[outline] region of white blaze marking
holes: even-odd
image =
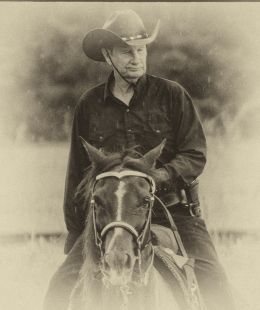
[[[118,185],[118,187],[115,193],[115,194],[117,198],[117,208],[116,221],[121,221],[122,219],[122,210],[123,198],[126,192],[125,187],[125,183],[122,181],[120,181]],[[122,234],[123,229],[118,227],[117,226],[114,230],[113,235],[108,246],[107,251],[108,252],[110,251],[113,246],[116,239],[120,234]]]
[[[122,181],[120,181],[118,187],[117,192],[116,190],[115,194],[117,198],[117,215],[116,220],[119,221],[122,219],[122,208],[123,198],[126,192],[125,187],[125,183]]]
[[[115,242],[118,235],[119,236],[121,233],[122,235],[122,230],[124,229],[117,227],[115,229],[114,227],[113,235],[108,246],[106,250],[107,253],[109,253],[114,245]]]

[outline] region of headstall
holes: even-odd
[[[144,173],[137,171],[129,170],[125,170],[120,172],[112,171],[102,173],[96,176],[92,189],[91,204],[92,211],[93,217],[94,233],[96,245],[99,247],[102,261],[104,257],[103,248],[103,242],[106,235],[112,229],[120,227],[132,234],[137,245],[137,256],[139,267],[139,271],[141,276],[141,252],[145,247],[149,245],[150,240],[145,241],[145,237],[147,232],[150,227],[152,213],[152,209],[154,202],[154,195],[156,188],[155,182],[152,177]],[[98,231],[96,223],[96,214],[94,196],[95,187],[98,181],[110,177],[114,177],[118,179],[121,179],[129,176],[134,176],[143,178],[147,180],[150,186],[150,193],[151,195],[149,208],[147,217],[145,223],[144,227],[140,233],[136,229],[136,228],[126,222],[122,221],[114,221],[108,224],[102,228],[100,232]]]

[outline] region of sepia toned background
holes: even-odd
[[[158,39],[148,49],[148,73],[177,81],[189,91],[200,114],[208,140],[208,162],[204,173],[200,178],[200,194],[203,213],[218,248],[222,262],[228,273],[241,309],[258,309],[257,299],[260,282],[258,259],[260,252],[259,238],[260,204],[260,144],[259,140],[260,116],[260,3],[68,3],[0,2],[0,149],[0,261],[1,271],[0,290],[3,297],[0,302],[0,309],[39,309],[51,275],[64,258],[62,249],[63,237],[54,237],[65,231],[62,210],[62,204],[71,122],[74,108],[80,95],[87,89],[106,80],[109,70],[108,66],[87,59],[81,50],[82,39],[90,29],[101,27],[106,19],[115,9],[132,8],[142,17],[148,31],[152,29],[158,19],[162,20]]]

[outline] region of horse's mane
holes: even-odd
[[[116,167],[120,166],[121,168],[126,169],[134,170],[145,173],[153,177],[153,169],[145,163],[145,161],[135,159],[141,159],[143,155],[136,151],[136,147],[125,150],[125,151],[121,153],[114,153],[107,156],[107,160],[102,164],[89,166],[85,171],[84,176],[82,180],[78,186],[75,194],[76,198],[81,200],[86,218],[86,225],[84,233],[84,245],[83,254],[85,257],[84,264],[81,272],[82,276],[86,277],[96,269],[99,257],[98,256],[98,250],[95,244],[93,225],[92,211],[89,207],[91,196],[91,192],[92,188],[95,178],[98,174],[112,170]]]

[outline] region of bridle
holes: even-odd
[[[154,199],[156,187],[155,183],[152,177],[144,173],[136,171],[130,170],[125,170],[120,172],[112,171],[102,173],[96,176],[92,189],[90,205],[92,209],[93,218],[93,222],[95,242],[98,247],[100,251],[101,261],[104,265],[104,257],[103,244],[106,234],[110,231],[115,228],[122,228],[129,232],[133,237],[136,244],[137,252],[138,267],[139,271],[140,279],[142,273],[141,266],[142,262],[141,255],[141,251],[145,248],[150,244],[150,240],[145,240],[147,234],[150,230],[151,219],[152,213],[152,208],[154,203]],[[94,198],[94,193],[96,184],[99,180],[104,179],[108,177],[114,177],[118,179],[121,179],[130,176],[135,176],[143,178],[149,183],[150,187],[150,192],[151,196],[148,209],[148,212],[144,226],[140,234],[135,227],[124,221],[114,221],[109,223],[102,228],[101,231],[98,231],[96,221],[96,206]],[[151,255],[154,255],[153,251]]]
[[[137,255],[139,279],[138,284],[146,284],[148,275],[153,263],[155,252],[153,246],[151,247],[152,251],[151,262],[144,272],[142,272],[142,260],[141,251],[149,245],[151,244],[151,240],[145,240],[146,235],[150,230],[152,212],[152,208],[156,199],[162,207],[165,214],[169,221],[171,229],[174,235],[179,248],[179,250],[182,256],[188,259],[186,251],[181,240],[175,224],[165,204],[155,195],[156,187],[155,183],[152,177],[144,173],[130,170],[127,170],[119,172],[111,171],[100,174],[96,176],[92,189],[91,204],[93,215],[93,220],[95,241],[100,250],[101,262],[104,271],[104,254],[102,245],[106,234],[111,230],[118,227],[125,229],[127,231],[133,236],[137,246]],[[99,233],[96,224],[96,215],[94,195],[95,186],[99,180],[109,177],[114,177],[118,179],[121,179],[128,176],[135,176],[143,178],[149,183],[151,196],[149,208],[144,227],[140,233],[131,225],[123,221],[114,221],[105,225]],[[193,269],[188,263],[183,266],[188,282],[188,288],[191,293],[191,296],[200,304],[200,309],[204,309],[204,304],[199,291],[195,274]],[[124,300],[122,309],[127,309],[128,295],[129,295],[128,286],[121,288]],[[194,294],[194,284],[196,288],[196,290]]]

